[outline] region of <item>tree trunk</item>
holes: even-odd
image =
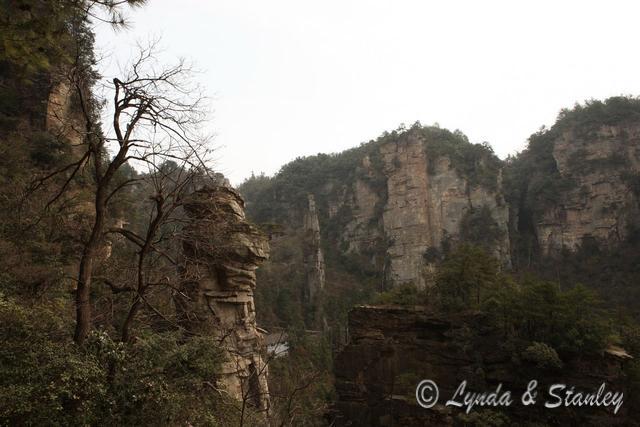
[[[83,256],[80,264],[79,277],[77,285],[75,302],[76,304],[76,324],[74,336],[74,341],[79,344],[82,344],[89,333],[91,326],[91,317],[92,313],[90,301],[90,289],[93,264],[93,260],[94,256],[91,249],[87,248]]]
[[[141,302],[141,298],[138,296],[128,312],[127,318],[123,324],[121,334],[121,341],[126,344],[130,339],[130,332],[133,321],[139,309],[142,304]]]
[[[76,303],[76,324],[74,336],[74,341],[78,344],[83,344],[91,329],[92,313],[90,295],[94,263],[104,228],[105,202],[102,188],[98,188],[95,208],[96,214],[91,234],[87,243],[81,259],[79,269],[75,303]]]

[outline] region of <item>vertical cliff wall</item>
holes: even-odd
[[[573,184],[564,191],[558,204],[545,210],[542,216],[536,223],[536,230],[543,253],[548,253],[565,247],[573,250],[579,246],[584,238],[589,237],[605,243],[618,243],[627,238],[631,225],[636,224],[640,212],[638,194],[634,189],[632,179],[640,173],[640,123],[630,123],[613,126],[604,125],[586,135],[574,128],[565,131],[555,139],[553,146],[553,155],[560,177],[572,179]]]
[[[450,158],[430,152],[428,141],[423,135],[411,134],[396,142],[387,143],[380,148],[384,161],[388,195],[383,214],[384,233],[390,243],[387,252],[389,263],[388,277],[393,285],[412,282],[420,288],[426,287],[425,276],[430,266],[425,256],[430,248],[441,250],[447,239],[459,240],[463,238],[463,220],[472,210],[487,207],[493,220],[502,232],[499,241],[491,248],[504,263],[508,265],[510,254],[507,230],[508,218],[508,209],[502,198],[499,181],[494,190],[470,181],[453,166]]]
[[[45,126],[47,130],[58,138],[67,140],[71,146],[78,146],[84,142],[85,128],[85,121],[80,110],[78,105],[74,105],[74,89],[67,74],[63,70],[52,74],[52,86],[46,104],[46,121]]]
[[[528,249],[520,246],[518,255],[523,256],[523,252],[539,251],[541,255],[554,255],[564,248],[574,252],[588,238],[602,247],[612,248],[626,240],[640,224],[637,219],[640,211],[640,102],[632,98],[615,97],[604,101],[594,101],[562,112],[554,126],[532,135],[527,149],[508,165],[509,199],[512,206],[514,230],[513,239],[529,240]]]
[[[503,197],[499,160],[483,147],[471,144],[462,137],[444,130],[432,128],[417,128],[363,146],[360,155],[353,155],[352,166],[354,173],[346,180],[336,180],[328,170],[326,183],[316,190],[317,196],[326,202],[318,207],[328,227],[335,230],[333,244],[341,253],[360,255],[359,262],[367,264],[384,276],[385,287],[391,287],[410,283],[420,288],[428,286],[433,259],[429,260],[429,254],[442,253],[446,246],[468,238],[468,217],[476,212],[486,212],[491,225],[497,232],[493,238],[479,239],[507,266],[510,262],[510,250],[508,234],[509,211]],[[479,170],[489,176],[483,180],[476,176]]]
[[[305,293],[306,299],[309,303],[315,303],[320,293],[323,291],[325,283],[325,264],[323,252],[321,246],[321,235],[315,200],[313,194],[308,194],[308,208],[304,215],[304,222],[303,226],[304,232],[304,240],[303,261],[305,265],[306,281]]]
[[[303,290],[305,302],[308,306],[313,311],[312,316],[313,328],[322,329],[325,325],[324,314],[322,308],[322,303],[325,285],[325,277],[326,277],[324,256],[321,241],[321,235],[315,199],[312,194],[308,194],[308,207],[304,214],[303,226],[302,261],[304,265],[305,281]]]

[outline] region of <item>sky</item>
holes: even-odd
[[[588,99],[640,94],[640,58],[638,54],[640,1],[535,1],[321,0],[150,0],[146,7],[128,12],[131,28],[115,32],[106,24],[97,24],[97,47],[104,57],[98,69],[110,81],[136,52],[135,43],[161,37],[162,60],[171,63],[183,56],[202,71],[196,77],[210,98],[212,113],[207,130],[214,134],[215,167],[237,185],[253,173],[275,174],[282,165],[300,156],[342,151],[376,138],[384,131],[419,120],[424,126],[437,123],[443,128],[462,130],[472,142],[488,141],[501,158],[524,149],[528,136],[544,125],[551,126],[560,110]]]

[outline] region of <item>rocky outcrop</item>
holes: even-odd
[[[225,359],[219,381],[232,397],[247,402],[264,412],[268,411],[270,402],[267,381],[267,367],[262,357],[263,343],[262,334],[256,324],[253,293],[256,285],[256,268],[269,257],[269,248],[266,237],[245,219],[244,202],[238,193],[230,187],[219,185],[204,185],[190,195],[183,205],[190,222],[186,228],[183,246],[184,258],[181,292],[176,295],[176,304],[182,325],[190,331],[212,335],[217,338],[224,353]]]
[[[444,245],[460,239],[463,218],[475,209],[488,208],[493,221],[501,232],[499,241],[491,248],[504,265],[510,265],[510,251],[508,231],[509,211],[502,195],[501,179],[499,174],[495,188],[489,188],[464,177],[447,156],[430,151],[428,138],[417,132],[409,131],[398,138],[380,145],[374,155],[380,157],[382,171],[377,171],[369,156],[364,156],[360,166],[363,176],[356,179],[350,187],[336,193],[342,200],[331,202],[329,210],[335,217],[345,207],[349,214],[341,236],[346,252],[369,254],[372,263],[381,258],[387,287],[411,283],[420,288],[428,286],[432,266],[424,255],[430,250],[442,251]],[[384,176],[384,181],[374,180],[375,175]]]
[[[628,123],[615,126],[601,126],[597,130],[586,133],[574,128],[566,129],[553,143],[553,156],[560,176],[570,181],[571,185],[562,192],[560,202],[546,209],[535,225],[539,244],[543,253],[548,254],[565,247],[572,250],[578,247],[585,238],[593,238],[602,243],[609,244],[618,243],[626,238],[631,225],[636,224],[640,212],[639,195],[633,181],[640,175],[640,124]]]
[[[259,222],[279,222],[295,233],[303,228],[303,218],[307,209],[306,194],[313,193],[324,245],[332,251],[325,253],[329,274],[335,269],[335,260],[339,258],[350,272],[380,280],[379,290],[409,283],[423,289],[433,283],[433,266],[452,245],[464,240],[490,250],[509,269],[513,260],[516,264],[529,266],[542,255],[553,255],[564,248],[575,250],[587,239],[595,239],[600,247],[615,247],[639,227],[637,219],[640,213],[640,126],[637,119],[640,106],[632,99],[615,98],[564,112],[553,127],[532,135],[527,150],[507,162],[500,161],[487,146],[472,144],[462,134],[433,127],[416,126],[386,134],[377,140],[337,155],[322,155],[296,160],[271,180],[261,203],[274,204],[261,212],[287,212],[286,219],[264,216]]]
[[[63,75],[59,75],[53,84],[47,102],[45,126],[47,130],[58,138],[64,138],[74,147],[80,146],[83,142],[84,137],[85,125],[82,114],[77,105],[74,105],[74,93],[68,78]]]
[[[303,262],[305,266],[306,280],[305,296],[308,303],[314,304],[319,294],[323,291],[325,284],[325,266],[324,257],[321,246],[321,238],[320,229],[315,200],[313,194],[308,194],[308,208],[304,215],[304,222],[303,227],[304,231]]]
[[[335,426],[387,426],[462,425],[463,409],[445,405],[462,381],[468,381],[467,391],[494,391],[499,383],[513,394],[515,402],[507,408],[489,408],[501,410],[508,417],[510,425],[523,425],[524,421],[538,425],[628,425],[627,408],[623,405],[617,416],[603,408],[567,408],[545,409],[540,402],[532,406],[521,405],[519,399],[530,379],[538,380],[540,389],[558,383],[574,385],[576,390],[595,391],[605,381],[609,390],[624,391],[621,366],[626,354],[606,353],[602,356],[582,356],[567,363],[562,370],[547,371],[529,366],[526,362],[515,364],[513,351],[503,346],[503,338],[481,313],[461,313],[445,316],[430,312],[421,307],[373,306],[361,306],[353,309],[349,316],[350,342],[337,356],[335,362],[336,389],[338,398],[333,415]],[[423,379],[432,379],[439,387],[439,402],[429,410],[417,405],[415,396],[416,386]],[[486,409],[475,407],[470,414]]]
[[[429,248],[442,249],[443,242],[448,238],[454,239],[460,235],[462,220],[469,210],[485,206],[489,208],[494,219],[503,232],[502,239],[495,248],[496,254],[507,265],[510,256],[507,230],[508,218],[508,209],[501,195],[467,180],[453,167],[449,158],[445,156],[440,156],[430,162],[431,154],[424,138],[410,134],[406,138],[381,146],[387,178],[387,200],[384,211],[383,220],[385,234],[390,242],[387,252],[390,260],[388,276],[395,285],[411,282],[421,288],[425,287],[425,274],[429,264],[425,262],[425,254]]]
[[[253,177],[244,188],[249,196],[252,218],[261,223],[279,223],[291,237],[300,232],[314,234],[316,221],[320,226],[320,235],[327,250],[324,256],[330,266],[327,271],[351,274],[361,279],[365,277],[380,284],[378,289],[410,284],[422,289],[432,284],[434,263],[453,245],[468,238],[468,218],[482,212],[494,234],[491,238],[485,238],[483,229],[475,231],[476,240],[499,258],[506,267],[510,264],[511,255],[508,231],[509,210],[503,196],[501,173],[502,163],[486,145],[473,144],[461,133],[417,124],[408,129],[398,130],[343,153],[298,159],[282,168],[281,172],[273,178]],[[314,198],[312,202],[306,199],[310,193]],[[314,264],[315,260],[308,258],[307,264]],[[309,214],[311,204],[316,214]]]

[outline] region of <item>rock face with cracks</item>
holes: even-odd
[[[314,326],[318,328],[324,328],[325,322],[321,308],[321,304],[325,283],[325,264],[324,257],[321,245],[321,235],[319,223],[314,196],[310,193],[308,196],[308,209],[304,215],[304,233],[302,245],[303,259],[305,274],[305,285],[303,289],[305,302],[312,308]]]
[[[502,232],[501,237],[494,249],[496,257],[505,264],[509,264],[510,252],[507,227],[508,221],[508,208],[502,197],[500,177],[495,191],[480,185],[474,185],[456,170],[447,156],[436,156],[430,152],[428,143],[423,137],[409,132],[403,139],[382,145],[380,149],[384,163],[384,172],[387,178],[387,197],[382,216],[383,232],[388,242],[386,277],[393,285],[413,283],[419,288],[425,288],[425,276],[429,267],[424,258],[425,252],[431,248],[441,249],[447,238],[456,238],[460,235],[463,219],[468,212],[487,206],[492,218]]]
[[[558,203],[547,208],[534,225],[541,251],[547,255],[563,248],[574,250],[588,237],[609,245],[618,243],[627,238],[632,227],[636,227],[640,208],[637,178],[640,174],[640,126],[635,122],[610,126],[603,125],[587,134],[572,128],[565,131],[554,141],[552,154],[559,174],[562,178],[571,180],[572,185],[562,193]]]
[[[387,288],[411,283],[421,289],[431,286],[428,279],[433,266],[424,259],[429,250],[441,251],[448,241],[460,240],[465,219],[469,214],[484,208],[501,235],[492,247],[493,254],[506,266],[510,265],[510,247],[508,231],[509,210],[503,196],[502,179],[498,170],[494,188],[470,180],[459,171],[449,156],[436,153],[431,147],[429,138],[416,131],[409,131],[402,135],[375,147],[369,155],[365,155],[357,166],[360,175],[350,184],[332,183],[330,189],[341,186],[342,191],[331,191],[328,199],[329,222],[338,222],[339,212],[347,212],[340,235],[341,246],[346,254],[363,254],[371,258],[378,268],[383,271]],[[478,156],[477,164],[483,160]]]
[[[208,334],[218,338],[225,357],[219,382],[230,395],[240,401],[248,403],[261,411],[268,412],[270,402],[267,381],[267,366],[262,356],[263,342],[262,334],[256,323],[253,293],[256,285],[255,269],[269,257],[269,247],[266,237],[245,219],[244,201],[236,191],[228,186],[207,184],[193,192],[184,203],[184,208],[190,224],[186,227],[183,245],[184,261],[182,275],[182,288],[176,302],[181,322],[187,330],[197,333]]]

